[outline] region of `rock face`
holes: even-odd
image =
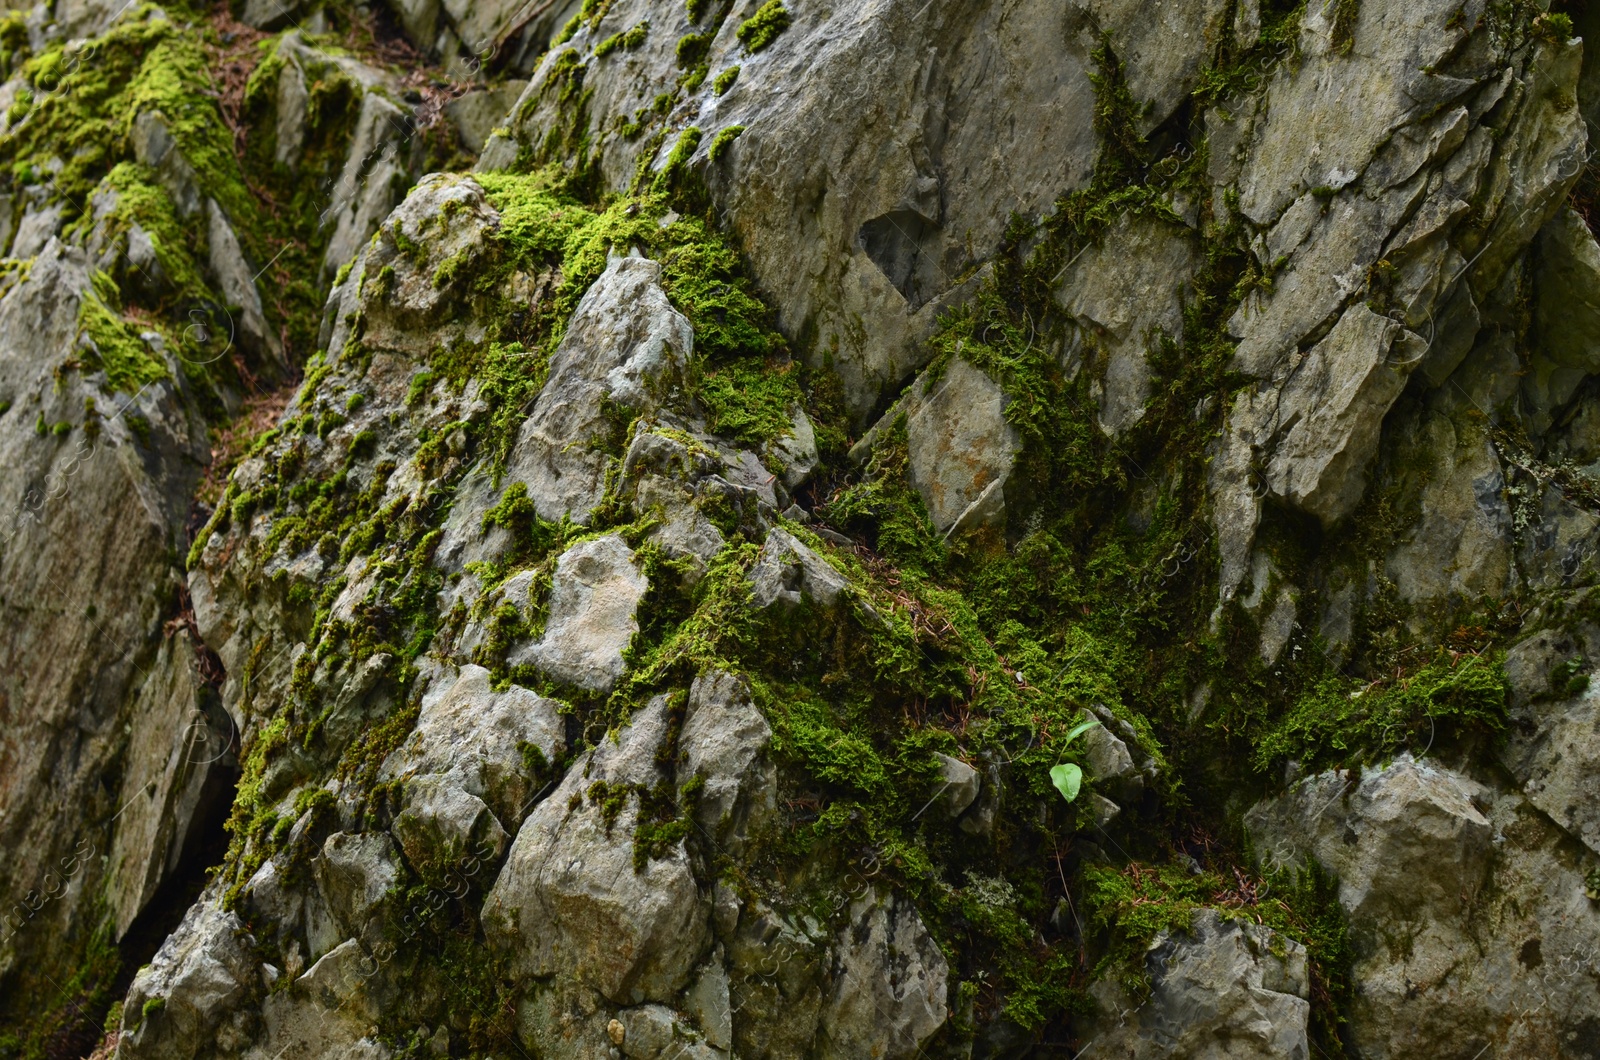
[[[1307,1036],[1310,986],[1304,948],[1261,925],[1224,920],[1212,909],[1197,911],[1188,930],[1159,936],[1145,957],[1152,983],[1149,999],[1136,1004],[1115,986],[1103,984],[1096,997],[1106,1029],[1094,1038],[1098,1050],[1118,1060],[1170,1056],[1303,1059],[1311,1055]]]
[[[667,704],[658,699],[618,735],[615,744],[604,743],[526,820],[486,901],[484,916],[493,943],[503,946],[522,974],[579,982],[618,1004],[670,999],[683,988],[709,942],[709,901],[699,892],[685,851],[677,849],[635,871],[633,850],[639,809],[610,791],[656,783],[656,753],[667,736]]]
[[[609,692],[624,669],[623,651],[639,628],[634,614],[650,582],[636,568],[633,555],[619,536],[609,535],[583,543],[562,554],[556,563],[550,602],[550,615],[543,639],[510,656],[513,662],[530,662],[560,682],[599,692]]]
[[[525,483],[542,519],[585,522],[603,497],[606,460],[593,444],[611,427],[606,410],[612,405],[642,413],[661,403],[680,382],[693,348],[693,334],[686,319],[672,307],[656,282],[660,266],[642,258],[620,258],[611,265],[585,296],[561,345],[551,356],[550,377],[522,429],[509,463],[511,479]]]
[[[408,0],[124,8],[96,1],[41,5],[0,18],[0,844],[0,1059],[485,1056],[577,1058],[1442,1057],[1599,1056],[1600,837],[1595,560],[1600,551],[1600,256],[1586,125],[1600,106],[1595,13],[1457,0],[820,3],[815,0]]]
[[[825,1045],[820,1051],[825,1056],[876,1056],[900,1058],[914,1056],[947,1018],[948,969],[944,957],[914,911],[905,904],[875,896],[857,903],[834,969],[835,987],[821,1014],[821,1032]]]
[[[607,73],[592,79],[597,89],[580,120],[590,136],[643,111],[658,94],[676,90],[676,42],[688,34],[709,34],[704,59],[713,73],[739,66],[733,88],[718,96],[709,80],[684,98],[668,127],[672,133],[692,125],[708,133],[693,159],[704,162],[715,130],[738,125],[747,129],[723,165],[706,172],[792,333],[814,333],[821,348],[833,348],[852,413],[865,418],[878,397],[927,359],[918,347],[974,262],[967,245],[986,249],[998,240],[1011,209],[1037,212],[1063,193],[1087,183],[1096,151],[1092,127],[1076,118],[1093,107],[1094,15],[1076,5],[1026,4],[1016,10],[941,4],[914,18],[890,4],[835,11],[798,9],[790,27],[757,54],[748,54],[736,31],[761,5],[745,1],[691,23],[683,9],[646,0],[611,4],[597,22],[581,24],[569,47]],[[563,122],[554,82],[561,48],[553,49],[534,75],[507,140],[491,141],[483,157],[492,166],[514,157],[517,141],[544,143],[545,131]],[[600,157],[606,183],[620,187],[634,171],[632,145],[605,137]],[[651,29],[641,46],[590,60],[599,43],[646,20]],[[832,127],[829,137],[805,143],[764,135],[763,129]],[[1005,159],[1006,208],[994,209],[989,181],[995,159]],[[1202,33],[1179,45],[1195,65],[1208,48]],[[1105,15],[1142,27],[1146,20],[1129,4]],[[1182,74],[1162,86],[1168,97],[1185,91]]]
[[[1302,781],[1281,798],[1257,805],[1245,817],[1253,841],[1263,856],[1289,867],[1307,855],[1338,876],[1338,902],[1350,917],[1355,953],[1351,1040],[1362,1056],[1399,1057],[1426,1051],[1461,1057],[1483,1050],[1581,1055],[1592,1029],[1587,1014],[1596,1002],[1596,989],[1588,976],[1564,974],[1600,937],[1600,913],[1584,894],[1586,883],[1576,864],[1558,853],[1564,838],[1520,793],[1496,791],[1457,772],[1404,756],[1353,784],[1342,774],[1323,774]],[[1460,959],[1467,949],[1479,955],[1468,963]]]

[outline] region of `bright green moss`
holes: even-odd
[[[731,125],[720,130],[714,138],[708,152],[708,158],[713,163],[718,162],[744,130],[744,125]]]
[[[712,84],[714,93],[718,96],[724,95],[732,88],[740,73],[740,67],[734,66],[717,75]]]
[[[678,40],[676,47],[676,55],[679,66],[686,69],[694,68],[703,62],[714,39],[714,33],[704,33],[702,34],[688,34]]]
[[[79,326],[93,343],[93,350],[84,356],[85,368],[104,370],[110,390],[131,394],[145,385],[167,377],[166,365],[154,355],[136,328],[121,317],[117,308],[120,302],[115,284],[103,273],[95,273],[92,291],[84,293],[79,305]]]
[[[605,39],[596,46],[593,53],[595,58],[601,58],[618,49],[632,50],[642,45],[648,36],[649,26],[648,21],[644,21],[622,32]]]
[[[735,35],[753,55],[768,46],[790,26],[792,19],[781,0],[768,0],[752,16],[738,27]]]

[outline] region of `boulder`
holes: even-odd
[[[1193,235],[1177,224],[1139,217],[1125,217],[1073,261],[1056,293],[1057,302],[1076,324],[1071,356],[1094,363],[1098,374],[1099,423],[1110,434],[1126,429],[1141,418],[1152,387],[1146,347],[1166,337],[1176,342],[1182,339],[1184,294],[1200,261]]]
[[[777,794],[775,769],[766,755],[772,734],[770,726],[752,700],[744,681],[719,670],[698,675],[691,687],[688,705],[678,743],[684,760],[678,776],[683,784],[695,776],[704,778],[696,808],[696,818],[704,834],[731,852],[739,850],[748,832],[760,828],[776,811]]]
[[[936,529],[949,536],[979,528],[1003,525],[1005,506],[1004,488],[1020,446],[1020,436],[1003,415],[1008,402],[1004,392],[988,375],[964,359],[954,358],[938,377],[920,376],[851,451],[852,460],[865,462],[878,438],[904,415],[909,451],[911,482],[922,496]]]
[[[1455,916],[1484,884],[1492,848],[1491,824],[1474,802],[1484,789],[1463,777],[1403,752],[1385,769],[1365,773],[1354,783],[1335,771],[1302,780],[1280,799],[1259,803],[1246,814],[1245,824],[1263,856],[1288,865],[1294,858],[1276,851],[1309,852],[1340,880],[1339,901],[1356,921],[1372,923],[1383,917]]]
[[[437,777],[444,786],[457,788],[490,808],[506,832],[514,832],[533,797],[549,778],[532,775],[529,760],[553,763],[566,750],[566,726],[558,704],[515,684],[502,692],[493,691],[489,670],[469,664],[435,670],[423,696],[417,723],[407,741],[386,759],[379,774],[383,781],[402,780],[409,786],[424,777]]]
[[[1501,758],[1531,803],[1565,831],[1600,857],[1600,809],[1593,796],[1600,779],[1600,689],[1585,658],[1585,644],[1562,632],[1546,629],[1527,638],[1508,650],[1505,664],[1512,691],[1511,728]]]
[[[1365,490],[1367,468],[1377,449],[1378,435],[1383,419],[1403,387],[1409,370],[1420,359],[1425,341],[1362,305],[1346,310],[1330,333],[1304,356],[1278,390],[1272,421],[1261,427],[1273,442],[1265,480],[1275,495],[1331,524],[1353,511]]]
[[[143,1060],[188,1060],[192,1057],[213,1055],[212,1039],[227,1016],[265,989],[261,968],[251,952],[253,942],[237,915],[222,910],[219,898],[213,894],[190,908],[179,927],[164,942],[150,963],[135,975],[125,1002],[118,1056]]]
[[[813,425],[803,409],[797,405],[790,411],[791,425],[789,431],[770,445],[768,462],[777,469],[785,487],[792,491],[804,483],[815,469],[820,459]]]
[[[942,794],[945,808],[951,817],[958,817],[976,801],[982,786],[982,776],[976,769],[961,760],[942,753],[936,753],[935,758],[939,771]]]
[[[1564,1055],[1594,1030],[1586,1018],[1600,998],[1591,976],[1574,974],[1600,942],[1600,910],[1586,895],[1585,862],[1572,859],[1573,840],[1516,792],[1496,792],[1453,770],[1402,755],[1385,767],[1359,776],[1331,772],[1301,780],[1284,795],[1257,805],[1245,817],[1252,845],[1268,866],[1298,871],[1308,857],[1339,878],[1338,900],[1349,919],[1354,995],[1346,1040],[1356,1054],[1381,1060],[1424,1055],[1470,1058],[1475,1055]]]
[[[337,923],[350,935],[365,934],[370,919],[379,912],[400,880],[398,857],[393,842],[382,831],[355,834],[336,832],[328,837],[315,864],[316,881]]]

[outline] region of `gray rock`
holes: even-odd
[[[526,81],[509,80],[491,88],[472,90],[446,104],[445,112],[453,124],[464,147],[473,154],[481,152],[491,133],[498,127],[510,121],[512,110],[527,85]]]
[[[1530,407],[1532,433],[1544,434],[1584,379],[1600,371],[1600,249],[1581,217],[1569,208],[1560,211],[1541,231],[1535,246],[1536,263],[1534,320],[1535,342],[1529,372],[1523,379],[1523,392]]]
[[[546,762],[554,762],[566,749],[565,723],[557,704],[515,684],[501,693],[492,690],[490,671],[473,664],[441,669],[434,674],[423,696],[416,727],[403,745],[384,762],[379,778],[386,781],[437,776],[445,786],[456,787],[487,805],[507,832],[514,832],[536,792],[528,767],[527,746],[535,747]]]
[[[56,234],[60,226],[65,209],[58,205],[26,211],[19,223],[8,256],[19,259],[35,258]]]
[[[538,805],[524,823],[483,907],[483,920],[490,942],[506,952],[516,975],[575,979],[620,1005],[671,1000],[687,983],[709,944],[709,898],[697,885],[681,840],[662,857],[648,859],[641,870],[635,871],[633,834],[638,812],[637,798],[625,794],[619,815],[608,825],[603,814],[603,798],[586,797],[595,783],[653,785],[660,777],[656,756],[669,724],[665,697],[658,697],[622,730],[575,763],[556,792]]]
[[[210,896],[190,908],[177,930],[164,942],[151,962],[134,976],[125,1004],[119,1057],[179,1060],[211,1054],[211,1039],[224,1019],[263,988],[260,967],[250,952],[251,939],[235,914],[222,911],[217,896]],[[144,1009],[157,998],[161,999],[146,1016]]]
[[[495,861],[503,854],[508,840],[508,832],[483,799],[467,790],[455,776],[426,773],[405,783],[400,810],[393,823],[393,830],[409,862],[423,877],[433,882],[444,878],[454,866],[469,856],[487,857]]]
[[[825,611],[837,607],[849,594],[849,582],[828,561],[780,526],[769,531],[759,558],[748,576],[751,587],[751,605],[759,611],[776,606],[783,610],[793,609],[805,603]]]
[[[1240,1060],[1307,1060],[1311,1056],[1308,1036],[1310,986],[1305,947],[1258,923],[1223,919],[1214,909],[1194,912],[1189,930],[1160,934],[1144,958],[1151,980],[1150,999],[1139,1005],[1112,981],[1102,980],[1090,988],[1100,1010],[1086,1038],[1094,1055],[1125,1060],[1180,1056]]]
[[[1332,524],[1352,512],[1364,492],[1367,468],[1376,452],[1379,428],[1425,345],[1421,339],[1361,305],[1348,309],[1330,333],[1293,367],[1278,392],[1273,422],[1264,428],[1276,439],[1266,477],[1272,493]]]
[[[685,994],[685,1008],[693,1017],[708,1046],[725,1051],[731,1049],[733,1042],[733,1012],[729,976],[726,968],[721,945],[716,945],[713,950],[712,956]]]
[[[936,753],[935,758],[939,768],[945,807],[951,817],[958,817],[975,802],[981,790],[982,784],[981,774],[971,766],[960,760],[941,753]]]
[[[823,1044],[818,1023],[829,990],[830,938],[813,922],[784,915],[758,898],[743,906],[735,928],[725,936],[728,974],[737,992],[737,1011],[733,1024],[735,1056],[804,1056]]]
[[[111,845],[111,871],[118,884],[109,895],[115,916],[115,933],[119,941],[192,849],[195,821],[227,787],[236,764],[229,747],[230,724],[214,706],[212,712],[193,671],[197,659],[188,632],[180,632],[163,641],[138,698],[134,713],[142,722],[129,736],[120,796],[121,821]]]
[[[1448,22],[1456,9],[1446,0],[1426,0],[1420,4],[1369,4],[1357,9],[1348,52],[1334,39],[1334,8],[1308,9],[1298,43],[1305,61],[1279,67],[1268,86],[1266,114],[1240,181],[1241,209],[1255,224],[1271,224],[1303,190],[1319,186],[1342,187],[1357,179],[1379,147],[1401,126],[1429,113],[1442,102],[1460,94],[1466,86],[1438,68],[1471,31],[1470,24]],[[1339,86],[1362,84],[1360,97],[1349,97]]]
[[[1217,0],[1090,0],[1084,4],[1124,65],[1128,89],[1144,109],[1138,121],[1139,132],[1146,135],[1166,121],[1195,88],[1200,71],[1223,37],[1229,4]]]
[[[397,853],[390,838],[381,832],[352,834],[336,831],[324,842],[320,858],[315,863],[316,880],[338,924],[350,935],[364,934],[370,920],[381,908],[400,879]]]
[[[636,412],[645,412],[668,400],[679,385],[693,348],[693,332],[687,320],[672,307],[657,282],[661,266],[641,257],[617,257],[584,295],[559,346],[551,356],[548,379],[508,459],[508,480],[524,483],[540,517],[555,521],[567,516],[583,524],[601,500],[608,458],[600,446],[609,428],[604,406],[611,402]]]
[[[821,1013],[819,1055],[834,1058],[872,1056],[893,1060],[914,1056],[948,1018],[947,1000],[948,968],[942,951],[927,931],[913,904],[896,896],[874,893],[851,904],[849,926],[837,941],[831,994]]]
[[[352,260],[385,219],[403,199],[410,177],[402,152],[409,138],[410,120],[405,111],[377,92],[363,92],[347,159],[334,184],[330,202],[323,216],[323,228],[331,230],[323,259],[322,280],[330,279],[345,263]]]
[[[372,962],[356,939],[348,939],[329,951],[296,982],[297,992],[308,995],[317,1002],[323,1011],[339,1014],[343,1009],[356,1019],[374,1020],[381,1013],[372,992],[368,989]]]
[[[610,692],[625,668],[623,653],[639,628],[634,612],[650,584],[634,562],[634,555],[619,535],[611,534],[575,545],[558,559],[553,577],[548,620],[542,639],[511,653],[508,660],[515,664],[532,663],[559,681],[596,691]]]
[[[1600,942],[1600,911],[1585,897],[1583,876],[1560,851],[1572,841],[1515,793],[1496,793],[1451,770],[1414,761],[1405,753],[1387,767],[1353,781],[1343,774],[1324,774],[1299,782],[1285,795],[1249,810],[1245,820],[1255,848],[1266,861],[1293,870],[1308,856],[1339,877],[1339,900],[1350,919],[1356,989],[1348,1039],[1360,1055],[1389,1060],[1418,1055],[1528,1054],[1530,1050],[1559,1055],[1585,1032],[1579,1012],[1591,1012],[1600,997],[1588,976],[1565,974]]]
[[[971,270],[997,247],[1011,213],[1041,215],[1063,194],[1087,184],[1096,157],[1090,51],[1098,42],[1081,8],[1038,0],[1007,7],[968,7],[942,0],[916,18],[890,0],[872,0],[849,8],[809,10],[757,56],[746,55],[736,36],[744,7],[723,22],[706,58],[712,72],[742,66],[733,91],[717,97],[708,79],[673,115],[672,131],[691,124],[707,131],[738,123],[747,129],[724,165],[708,165],[709,135],[690,162],[705,175],[719,214],[728,218],[791,335],[815,335],[814,363],[827,356],[844,381],[843,397],[858,424],[930,356],[925,342],[941,311],[968,293]],[[640,148],[614,131],[680,78],[675,42],[693,30],[681,6],[641,2],[615,5],[593,30],[580,30],[569,46],[586,59],[599,42],[647,18],[652,28],[640,48],[590,61],[587,127],[606,185],[621,186],[633,177]],[[548,53],[524,96],[511,137],[490,141],[480,162],[482,169],[504,168],[560,122],[559,94],[548,81],[565,46]],[[1182,76],[1169,78],[1152,31],[1146,69],[1165,93],[1184,91]],[[1131,35],[1148,20],[1135,4],[1120,4]],[[1178,48],[1186,57],[1206,55],[1204,40],[1191,37]],[[768,133],[782,129],[828,130],[802,139]],[[1187,23],[1192,5],[1171,4],[1171,15]]]
[[[625,1035],[620,1044],[623,1055],[638,1060],[651,1060],[672,1054],[669,1049],[673,1044],[676,1019],[672,1010],[661,1004],[649,1004],[619,1011],[617,1019]]]
[[[1514,531],[1499,458],[1483,422],[1471,412],[1449,416],[1429,412],[1395,426],[1398,447],[1410,454],[1411,466],[1427,470],[1416,475],[1416,521],[1399,533],[1383,566],[1403,601],[1418,605],[1507,594],[1513,585]]]
[[[758,830],[775,814],[777,800],[776,771],[765,753],[773,735],[769,724],[753,702],[745,682],[725,672],[713,671],[699,675],[693,683],[678,744],[685,759],[678,776],[682,783],[695,776],[704,777],[695,814],[704,835],[733,853],[740,849],[748,833]]]
[[[1103,830],[1107,826],[1122,812],[1122,807],[1117,803],[1096,792],[1090,792],[1082,805],[1088,812],[1090,820],[1095,828]]]
[[[1342,774],[1323,774],[1300,782],[1283,799],[1259,804],[1246,814],[1246,826],[1267,859],[1279,849],[1308,850],[1340,880],[1340,901],[1351,916],[1369,922],[1386,915],[1454,914],[1483,885],[1490,855],[1492,828],[1472,799],[1481,789],[1466,779],[1404,753],[1383,770],[1364,774],[1351,791]]]
[[[238,317],[232,320],[237,338],[245,348],[261,356],[270,364],[286,368],[281,340],[268,326],[256,282],[257,269],[249,263],[227,216],[214,200],[207,199],[205,205],[208,236],[208,263],[210,275],[228,305],[240,307]]]
[[[726,543],[722,534],[700,509],[697,501],[728,484],[724,475],[733,473],[713,443],[702,446],[693,434],[689,442],[677,431],[643,423],[636,431],[622,465],[622,494],[630,496],[635,512],[655,514],[661,522],[650,531],[650,537],[671,558],[691,561],[690,583],[695,582]]]
[[[963,359],[956,358],[937,379],[920,377],[850,452],[856,462],[865,462],[880,433],[892,426],[903,414],[909,445],[911,482],[922,496],[936,529],[950,536],[981,528],[1003,525],[1005,509],[1004,487],[1021,444],[1016,429],[1003,418],[1008,398],[986,374]]]
[[[204,207],[204,198],[193,167],[180,151],[168,127],[168,119],[157,110],[143,110],[136,116],[130,134],[131,144],[138,162],[154,171],[161,185],[167,192],[179,217],[186,220],[198,217]]]
[[[1183,295],[1199,262],[1193,237],[1178,226],[1145,218],[1125,218],[1104,235],[1103,242],[1084,251],[1071,266],[1057,291],[1056,300],[1077,325],[1075,356],[1103,364],[1099,380],[1100,424],[1106,430],[1115,434],[1140,420],[1152,386],[1145,348],[1164,335],[1176,341],[1182,338]]]
[[[344,284],[330,292],[320,341],[333,357],[342,356],[356,319],[362,320],[361,343],[367,349],[391,352],[413,361],[423,361],[435,344],[450,344],[466,336],[467,326],[456,311],[461,296],[454,283],[442,286],[434,281],[444,263],[455,260],[468,272],[480,261],[499,218],[474,180],[436,173],[421,181],[395,212],[384,219],[375,239],[363,249]],[[415,256],[402,251],[402,246],[421,246],[423,253]],[[387,268],[390,278],[382,284],[375,281]]]
[[[819,458],[813,425],[803,409],[797,405],[791,411],[792,426],[789,432],[771,444],[768,462],[780,469],[779,473],[786,488],[792,491],[805,482],[818,464]]]
[[[1512,691],[1512,726],[1501,758],[1531,803],[1572,836],[1600,856],[1600,810],[1592,796],[1600,776],[1600,682],[1595,682],[1583,662],[1583,649],[1567,635],[1547,630],[1528,638],[1508,650],[1505,664]],[[1591,679],[1583,691],[1573,697],[1564,688],[1552,687],[1552,679],[1568,673]]]
[[[1126,743],[1110,731],[1103,723],[1084,731],[1083,737],[1088,776],[1097,781],[1113,782],[1135,774],[1135,765]]]

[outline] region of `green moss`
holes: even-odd
[[[736,32],[737,37],[750,53],[757,53],[769,45],[791,25],[791,17],[781,0],[768,0],[753,15],[739,26]]]
[[[714,33],[704,33],[702,34],[688,34],[678,40],[676,47],[676,55],[679,66],[685,69],[692,69],[703,62],[714,40]]]
[[[1507,679],[1500,662],[1472,655],[1456,657],[1442,650],[1430,663],[1415,672],[1391,681],[1361,682],[1329,675],[1300,697],[1290,714],[1264,735],[1256,750],[1255,763],[1262,770],[1287,757],[1313,768],[1356,764],[1382,757],[1408,745],[1441,745],[1446,737],[1475,732],[1492,736],[1506,728]]]
[[[134,326],[124,320],[118,312],[120,297],[115,284],[106,274],[98,272],[94,275],[92,289],[80,299],[78,325],[92,343],[92,348],[83,358],[85,367],[104,371],[110,390],[133,394],[145,385],[168,377],[166,365],[155,357]]]
[[[508,487],[497,504],[484,514],[481,525],[485,531],[494,526],[506,529],[512,536],[512,548],[508,558],[511,563],[527,562],[546,555],[563,543],[567,535],[562,526],[540,519],[524,483],[515,482]]]
[[[595,58],[601,58],[618,49],[633,50],[643,44],[648,35],[649,25],[648,21],[644,21],[623,32],[617,33],[600,42],[595,48],[593,54]]]
[[[708,159],[715,164],[725,154],[732,144],[744,130],[744,125],[732,125],[724,128],[717,133],[708,151]]]
[[[561,30],[552,41],[552,46],[564,44],[570,41],[576,34],[578,30],[582,25],[582,17],[581,12],[572,16],[564,25]]]
[[[740,67],[734,66],[717,75],[712,84],[714,93],[718,96],[724,95],[731,89],[738,78],[740,71]]]
[[[685,7],[688,18],[691,23],[698,23],[703,17],[712,4],[712,0],[685,0]]]

